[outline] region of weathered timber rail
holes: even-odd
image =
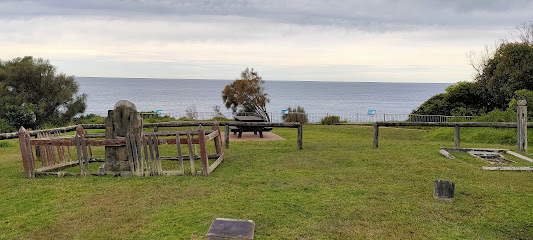
[[[153,128],[154,132],[158,132],[158,128],[163,127],[189,127],[202,125],[205,126],[212,126],[216,124],[220,126],[225,126],[225,148],[229,148],[229,144],[230,126],[243,127],[267,127],[290,128],[297,128],[297,145],[298,149],[303,149],[303,130],[302,125],[298,122],[277,123],[267,122],[249,122],[227,121],[220,122],[210,121],[181,121],[179,122],[171,122],[149,123],[143,123],[143,128]],[[82,124],[78,125],[66,127],[42,130],[29,131],[25,132],[31,136],[36,136],[40,133],[58,132],[69,132],[76,131],[77,126],[81,126],[84,129],[105,129],[105,124]],[[18,138],[18,133],[6,133],[0,134],[0,140],[7,139]],[[87,134],[89,138],[97,138],[105,136],[101,134]],[[158,136],[172,136],[167,132],[163,133],[158,133]],[[186,133],[182,131],[175,131],[173,135],[177,133],[181,135]],[[206,130],[205,133],[209,134],[212,132]],[[197,134],[197,131],[193,132]]]
[[[506,128],[514,128],[519,130],[517,135],[521,137],[519,137],[517,143],[520,151],[525,151],[524,148],[520,148],[520,145],[524,145],[523,141],[527,141],[527,134],[523,132],[527,132],[527,128],[533,128],[533,123],[522,123],[523,127],[522,127],[520,132],[519,124],[515,122],[375,122],[374,127],[373,147],[378,149],[379,143],[379,126],[388,127],[455,127],[454,136],[454,148],[460,148],[460,128],[463,127]]]
[[[83,176],[94,175],[107,175],[112,173],[100,172],[96,174],[89,171],[88,162],[102,162],[103,159],[93,159],[90,146],[126,146],[130,168],[129,174],[140,176],[167,175],[185,175],[183,160],[201,160],[201,171],[195,171],[194,161],[190,161],[190,174],[208,176],[224,160],[221,132],[217,123],[212,125],[212,130],[204,130],[201,124],[197,131],[146,132],[138,135],[129,133],[124,137],[114,139],[92,140],[87,138],[82,124],[75,127],[76,135],[50,137],[45,130],[37,131],[26,131],[22,126],[18,133],[24,169],[24,173],[27,178],[33,178],[38,175],[51,175],[64,176],[79,175]],[[168,159],[159,155],[159,145],[176,145],[178,158],[170,157],[171,159],[179,161],[179,169],[175,171],[163,171],[161,165],[161,159]],[[43,152],[38,160],[42,161],[42,167],[36,170],[32,147],[40,147],[34,152]],[[80,165],[80,173],[55,172],[59,169]],[[77,151],[77,160],[72,157],[68,149],[69,157],[65,156],[63,147],[75,147]],[[216,154],[207,154],[207,141],[214,141]],[[187,145],[189,149],[189,156],[183,156],[180,145]],[[195,155],[192,150],[193,144],[199,146],[200,150],[199,155]],[[37,139],[30,139],[30,132],[38,132]],[[158,138],[158,136],[171,136],[174,138]],[[100,128],[99,125],[92,125],[88,127]],[[208,159],[216,159],[210,165]],[[63,129],[67,131],[71,127]],[[54,148],[58,148],[56,154]],[[91,137],[102,137],[101,135]]]

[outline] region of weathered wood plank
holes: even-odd
[[[533,167],[482,167],[483,170],[496,170],[513,171],[533,171]]]
[[[459,126],[455,126],[454,131],[454,147],[456,148],[460,148],[460,128]]]
[[[54,170],[58,170],[61,169],[75,166],[79,164],[78,162],[74,161],[69,161],[71,162],[67,162],[58,164],[52,166],[44,167],[37,169],[36,168],[36,172],[43,173],[41,172],[46,172]]]
[[[229,147],[229,141],[230,127],[227,123],[225,126],[225,148],[228,149]]]
[[[518,151],[523,152],[527,152],[527,117],[528,119],[527,113],[527,109],[526,100],[518,100],[517,113],[517,143]]]
[[[204,176],[208,176],[209,174],[209,166],[207,152],[206,140],[203,129],[202,125],[200,125],[198,129],[199,137],[198,136],[199,142],[200,154],[202,166],[202,175]]]
[[[34,178],[35,176],[35,168],[33,156],[33,152],[29,140],[30,140],[30,136],[26,131],[24,127],[21,127],[18,133],[19,141],[21,152],[23,163],[24,174],[26,178]]]
[[[300,148],[300,151],[303,147],[303,129],[302,125],[298,125],[297,128],[298,129],[297,136],[297,144],[299,150]]]
[[[223,161],[224,155],[223,153],[210,167],[209,165],[209,173],[210,173],[215,169],[217,168],[219,164]]]
[[[151,172],[150,163],[150,161],[148,153],[148,138],[146,136],[142,136],[142,142],[144,154],[145,164],[145,170],[143,171],[144,173],[148,172],[148,176]]]
[[[219,133],[218,130],[216,130],[214,131],[209,134],[205,136],[205,140],[203,141],[207,142],[211,140],[216,137]]]
[[[374,128],[373,135],[373,146],[374,148],[378,148],[379,146],[379,125],[377,124],[375,124],[373,130]]]
[[[189,133],[187,133],[187,140],[189,156],[190,161],[191,174],[194,175],[195,175],[195,166],[193,149],[192,144],[191,134]]]
[[[446,157],[450,159],[456,159],[455,157],[446,150],[444,149],[440,149],[439,152]]]
[[[183,156],[181,148],[181,144],[180,135],[178,132],[176,135],[176,142],[178,161],[179,161],[178,164],[179,169],[182,173],[183,174],[185,173],[183,161]]]
[[[521,159],[526,161],[531,162],[533,163],[533,159],[530,158],[514,152],[512,151],[507,151],[507,153]]]

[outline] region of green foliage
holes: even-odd
[[[468,116],[477,115],[485,111],[483,103],[479,101],[480,97],[475,90],[472,82],[459,82],[446,88],[446,93],[437,94],[429,99],[411,114],[432,115],[441,115]]]
[[[321,119],[321,124],[324,125],[332,125],[338,123],[340,123],[340,117],[338,116],[327,116]]]
[[[232,83],[226,86],[222,92],[222,98],[227,109],[232,109],[233,112],[254,112],[267,121],[271,121],[266,109],[266,105],[270,100],[264,90],[264,81],[253,68],[251,69],[247,68],[241,72],[241,77],[237,79]]]
[[[216,116],[209,120],[210,121],[219,121],[217,122],[226,121],[233,121],[233,119],[229,119],[224,116]]]
[[[7,141],[0,141],[0,148],[9,148],[14,146],[11,142]]]
[[[306,124],[308,121],[307,114],[306,116],[304,107],[298,106],[294,108],[288,107],[288,114],[286,114],[282,115],[282,120],[283,118],[284,122],[299,122],[302,124]]]
[[[0,133],[3,133],[14,132],[18,130],[11,126],[5,119],[0,119]]]
[[[457,116],[472,115],[478,115],[490,112],[496,109],[504,111],[509,106],[509,102],[516,96],[515,93],[520,90],[533,90],[533,44],[524,37],[523,42],[503,42],[497,47],[492,56],[488,56],[479,63],[479,67],[473,66],[478,72],[473,82],[461,82],[447,88],[445,93],[439,94],[432,97],[411,113],[415,114],[436,115],[453,115]],[[533,33],[533,24],[527,27]]]
[[[0,61],[0,118],[6,120],[12,127],[17,128],[20,126],[36,129],[46,123],[57,125],[65,124],[71,121],[75,115],[83,112],[87,106],[85,105],[86,94],[78,95],[78,85],[75,81],[73,76],[68,76],[62,73],[56,73],[56,67],[50,64],[48,60],[27,56],[23,58],[16,58],[10,61]]]
[[[82,115],[78,117],[75,117],[73,121],[76,124],[104,124],[105,122],[105,117],[94,114],[90,114],[86,115]]]

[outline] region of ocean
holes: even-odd
[[[376,110],[376,114],[408,114],[433,95],[444,92],[449,83],[402,83],[368,82],[284,81],[265,81],[265,92],[270,96],[270,102],[267,106],[267,111],[276,114],[289,107],[303,106],[307,113],[343,115],[344,114],[367,114],[369,110]],[[107,78],[75,77],[80,87],[79,92],[88,94],[86,115],[92,113],[99,115],[106,116],[108,110],[112,109],[116,102],[123,99],[129,100],[134,103],[139,111],[153,111],[160,110],[165,114],[177,117],[185,115],[186,109],[194,107],[201,114],[207,112],[213,112],[213,107],[218,105],[224,114],[231,111],[225,108],[221,97],[223,88],[233,81],[227,80],[170,79],[134,78]]]

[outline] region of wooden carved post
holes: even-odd
[[[209,170],[208,172],[209,166],[208,159],[206,142],[205,137],[204,130],[201,124],[198,129],[198,139],[200,151],[200,156],[202,164],[202,175],[204,176],[208,176],[209,174]]]
[[[297,130],[298,128],[298,134],[297,141],[298,149],[300,149],[300,151],[303,147],[303,131],[302,124],[299,124]]]
[[[379,128],[378,124],[375,124],[374,127],[374,131],[373,146],[374,148],[378,148],[379,142],[378,143],[379,133]]]
[[[455,127],[454,136],[454,147],[456,148],[460,148],[460,127],[456,125]]]
[[[35,166],[32,148],[31,149],[30,135],[25,131],[27,130],[23,127],[22,126],[19,130],[18,134],[21,152],[23,162],[24,174],[26,178],[34,178],[35,176]]]
[[[519,100],[518,102],[517,117],[517,139],[518,151],[525,152],[527,152],[527,110],[526,101],[524,100]]]
[[[228,149],[229,147],[229,141],[230,127],[227,123],[225,126],[225,148]]]

